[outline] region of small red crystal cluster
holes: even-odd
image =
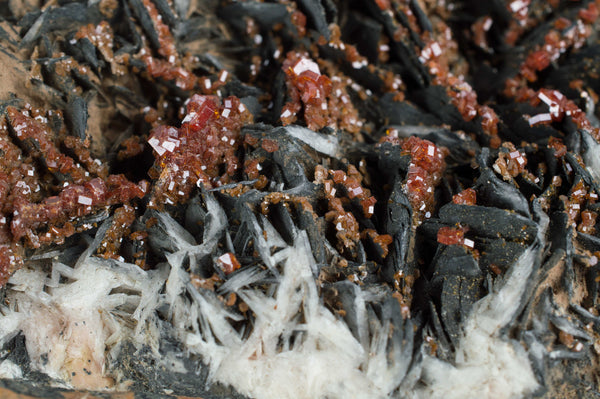
[[[444,154],[435,144],[430,141],[413,136],[406,138],[399,138],[396,130],[389,130],[387,135],[382,138],[380,142],[387,142],[400,146],[404,152],[410,155],[411,159],[405,183],[406,192],[414,212],[414,223],[418,225],[425,218],[431,217],[434,205],[434,191],[440,180],[445,169]]]
[[[478,102],[477,94],[470,84],[466,81],[460,68],[461,62],[453,50],[459,49],[448,26],[440,22],[437,30],[438,34],[433,36],[428,32],[423,32],[421,38],[424,42],[419,61],[427,67],[433,79],[431,84],[444,87],[450,101],[457,109],[465,121],[470,122],[478,116],[482,131],[489,137],[489,147],[498,148],[501,142],[498,133],[498,124],[500,120],[495,111],[490,107]],[[490,24],[484,21],[482,27],[489,30]],[[453,66],[457,71],[452,71]]]
[[[501,141],[498,135],[498,128],[499,118],[494,110],[488,106],[479,104],[477,98],[477,94],[473,89],[463,78],[455,76],[432,59],[428,64],[430,73],[435,76],[433,83],[440,86],[446,87],[446,92],[450,98],[453,105],[454,104],[465,121],[471,121],[478,116],[481,118],[481,124],[483,132],[489,135],[490,147],[496,148],[500,145]]]
[[[469,230],[465,227],[441,227],[437,233],[437,239],[438,243],[445,245],[461,245],[469,249],[474,249],[474,242],[468,238],[465,237],[465,233]]]
[[[537,73],[546,69],[562,55],[572,49],[577,49],[583,46],[594,30],[593,26],[599,15],[598,4],[591,2],[586,7],[579,10],[576,20],[572,21],[562,17],[555,21],[554,28],[547,32],[544,38],[545,44],[537,47],[529,53],[520,67],[518,75],[505,81],[504,95],[517,101],[522,102],[528,101],[534,106],[544,103],[548,108],[548,112],[531,116],[528,123],[533,126],[555,122],[560,122],[566,116],[570,117],[577,127],[589,131],[596,140],[600,140],[600,129],[592,125],[584,111],[579,108],[575,102],[569,99],[558,91],[543,88],[537,91],[529,87],[528,83],[538,81]],[[582,95],[587,96],[588,92],[582,92]]]
[[[595,226],[598,214],[596,212],[589,210],[584,210],[586,206],[596,204],[598,200],[598,195],[588,188],[586,186],[583,181],[580,181],[572,187],[568,196],[564,195],[559,197],[568,216],[569,224],[582,233],[591,234],[595,231]]]
[[[523,173],[528,173],[526,168],[528,160],[525,154],[517,149],[511,142],[503,142],[502,147],[503,152],[499,150],[498,157],[493,166],[494,170],[504,178],[502,179],[509,181],[514,178]]]
[[[290,100],[283,108],[280,117],[281,122],[285,125],[295,122],[302,110],[304,119],[308,127],[313,130],[318,130],[327,126],[335,128],[339,127],[350,132],[359,132],[362,122],[358,119],[358,114],[346,90],[342,77],[336,76],[331,79],[320,71],[319,65],[311,59],[308,55],[290,51],[282,67],[286,75],[286,83]]]
[[[194,89],[199,84],[199,78],[189,70],[191,69],[186,63],[187,59],[182,59],[179,54],[176,47],[174,38],[168,25],[166,25],[153,2],[149,0],[143,0],[143,4],[151,19],[158,36],[159,45],[158,54],[164,58],[159,58],[152,55],[152,52],[147,45],[140,51],[140,55],[146,66],[148,74],[154,78],[161,78],[167,81],[174,81],[177,86],[183,90],[189,91]]]
[[[328,204],[328,211],[324,218],[335,227],[336,235],[338,242],[338,248],[341,252],[345,249],[353,250],[361,235],[358,222],[352,212],[346,210],[344,206],[349,206],[349,201],[357,200],[362,209],[364,217],[371,218],[375,211],[376,200],[367,188],[362,187],[363,176],[353,165],[349,165],[347,173],[341,170],[329,170],[319,165],[315,169],[315,184],[322,185]],[[374,230],[364,233],[381,245],[383,252],[387,254],[387,246],[391,241],[391,236],[384,237],[379,235]]]
[[[252,121],[252,115],[237,97],[228,97],[221,102],[219,98],[214,96],[194,95],[190,99],[186,107],[187,112],[180,128],[161,125],[152,130],[148,142],[154,151],[156,162],[150,174],[155,181],[149,206],[162,208],[162,204],[174,204],[184,201],[195,186],[203,185],[209,189],[229,182],[241,166],[235,152],[241,143],[240,128]]]
[[[468,188],[453,196],[452,202],[456,204],[465,205],[475,205],[477,196],[475,190],[471,188]]]
[[[434,204],[434,190],[441,178],[445,166],[443,154],[434,143],[419,138],[415,136],[411,136],[401,144],[403,151],[410,152],[411,160],[408,171],[406,181],[406,187],[409,199],[415,213],[420,216],[427,218],[431,216]]]
[[[82,222],[85,217],[113,205],[126,204],[145,195],[150,185],[144,181],[137,183],[131,182],[122,175],[109,175],[100,161],[92,158],[85,142],[67,135],[64,128],[58,132],[53,131],[48,124],[49,118],[62,119],[62,114],[53,111],[43,112],[26,105],[22,111],[9,106],[0,126],[0,148],[4,155],[0,161],[0,201],[2,205],[0,221],[0,286],[5,283],[11,272],[22,265],[23,247],[36,248],[53,243],[63,243],[65,239],[78,232],[92,228],[96,224]],[[73,152],[74,158],[60,151],[60,144]]]

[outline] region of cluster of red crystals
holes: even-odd
[[[145,49],[143,51],[142,58],[145,63],[149,75],[155,78],[161,78],[167,81],[174,81],[177,86],[183,90],[188,91],[194,89],[198,80],[197,76],[185,68],[178,66],[174,66],[167,61],[157,58],[151,56],[149,50]]]
[[[34,161],[31,157],[24,155],[19,147],[11,141],[6,121],[3,117],[0,123],[0,150],[3,154],[0,158],[0,210],[3,214],[0,217],[2,224],[2,228],[6,228],[6,221],[3,215],[12,213],[13,209],[12,205],[16,199],[21,198],[31,201],[39,201],[42,197],[42,184],[40,181]],[[6,241],[3,234],[0,241]]]
[[[74,36],[75,40],[80,40],[84,38],[88,39],[92,45],[96,47],[102,55],[111,65],[111,70],[113,74],[122,75],[127,72],[126,66],[128,55],[124,54],[120,57],[115,57],[113,50],[114,42],[114,35],[112,29],[107,21],[102,21],[97,25],[90,24],[80,27]]]
[[[563,203],[569,219],[569,224],[574,227],[580,232],[588,234],[593,234],[595,231],[595,226],[597,218],[597,213],[589,210],[585,210],[586,204],[593,204],[597,202],[598,198],[598,194],[589,190],[583,181],[579,180],[572,188],[568,197],[563,195],[559,197]]]
[[[241,141],[239,135],[241,127],[252,121],[252,115],[237,97],[229,97],[223,100],[222,105],[218,97],[213,96],[193,95],[187,105],[187,113],[180,128],[162,125],[152,129],[148,142],[154,150],[156,162],[151,176],[157,179],[149,206],[159,207],[165,204],[174,204],[186,199],[194,186],[215,187],[229,182],[240,166],[236,153]]]
[[[263,148],[266,152],[271,153],[277,151],[279,148],[278,144],[276,141],[269,139],[262,139],[261,142],[261,148]]]
[[[21,248],[13,244],[8,245],[2,244],[0,247],[0,287],[4,286],[13,272],[23,266],[23,260],[20,254]]]
[[[328,99],[328,109],[330,114],[330,118],[334,121],[334,127],[338,127],[350,133],[359,133],[364,124],[364,123],[360,118],[357,110],[354,106],[347,91],[346,86],[350,84],[350,80],[346,79],[342,76],[333,76],[331,79],[331,83],[332,87],[331,94]],[[395,79],[391,86],[394,86],[397,82]]]
[[[355,70],[366,66],[369,64],[367,58],[361,55],[355,45],[343,42],[341,36],[341,28],[335,23],[330,25],[330,37],[329,41],[325,42],[324,37],[321,37],[320,44],[326,44],[330,47],[343,51],[346,60],[350,63]]]
[[[19,199],[35,201],[41,199],[41,185],[32,159],[23,155],[19,147],[11,142],[5,118],[1,118],[0,127],[0,150],[2,154],[0,158],[0,288],[4,285],[12,273],[23,265],[22,250],[21,244],[13,240],[10,228],[10,216],[14,210],[13,203]]]
[[[400,76],[396,74],[391,71],[381,71],[380,78],[382,79],[384,86],[386,92],[397,93],[394,97],[394,101],[404,101],[405,97],[403,90],[405,89],[405,85]],[[390,46],[385,45],[381,45],[386,49],[386,54]]]
[[[92,157],[91,153],[89,149],[89,144],[73,136],[66,136],[62,141],[63,145],[68,149],[72,151],[81,165],[91,174],[104,178],[108,176],[108,170],[107,165]]]
[[[362,186],[363,176],[353,165],[349,165],[347,173],[341,170],[328,170],[320,166],[315,169],[315,183],[319,184],[323,184],[326,198],[331,201],[340,199],[336,197],[338,190],[336,186],[344,188],[346,196],[351,200],[357,199],[363,211],[363,215],[368,219],[374,214],[374,206],[376,202],[375,198],[368,189]]]
[[[403,139],[398,137],[398,133],[395,129],[387,130],[387,135],[381,138],[380,143],[385,142],[401,146],[402,150],[409,153],[411,157],[405,185],[406,191],[415,215],[414,224],[420,224],[423,217],[430,218],[434,203],[434,190],[440,180],[445,167],[444,156],[441,150],[432,142],[413,136]]]
[[[476,203],[476,192],[473,188],[468,188],[453,196],[452,202],[456,204],[467,205],[475,205]]]
[[[506,29],[504,39],[507,44],[514,46],[524,33],[528,30],[538,25],[541,21],[541,17],[547,13],[548,8],[557,9],[561,0],[548,0],[545,4],[539,3],[535,6],[542,7],[546,10],[540,12],[539,8],[535,10],[530,11],[531,0],[513,0],[507,3],[507,9],[513,17],[509,24],[508,29]]]
[[[228,187],[221,190],[221,192],[228,195],[232,197],[238,197],[242,195],[250,190],[250,187],[241,183],[240,183],[233,187]]]
[[[129,234],[130,228],[134,221],[136,216],[135,208],[125,203],[123,206],[116,209],[113,215],[113,219],[111,225],[105,234],[103,240],[99,246],[97,252],[98,255],[106,259],[114,259],[123,260],[123,258],[118,255],[123,238]]]
[[[55,132],[46,125],[49,117],[61,117],[60,113],[51,111],[43,112],[26,105],[22,111],[9,106],[0,125],[0,149],[4,155],[0,160],[0,275],[0,285],[5,283],[6,277],[22,264],[22,246],[37,248],[43,245],[62,242],[74,233],[92,228],[91,224],[77,223],[77,219],[112,205],[122,204],[144,196],[148,189],[148,184],[144,181],[138,184],[128,181],[123,175],[109,175],[106,166],[91,156],[88,142],[66,135],[65,129]],[[61,152],[61,145],[73,153],[75,159]],[[26,150],[24,155],[19,146]]]
[[[557,158],[563,157],[567,153],[567,149],[566,145],[564,145],[561,139],[554,137],[550,137],[548,143],[548,148],[550,148],[554,149],[554,156]]]
[[[271,192],[265,196],[261,202],[261,210],[262,214],[267,215],[269,211],[269,205],[282,203],[283,205],[287,207],[287,203],[292,200],[292,197],[287,194],[280,192]]]
[[[125,159],[134,157],[142,153],[145,147],[145,143],[140,136],[131,136],[124,140],[120,143],[120,147],[123,147],[119,151],[117,155],[117,159],[121,161]]]
[[[365,217],[370,218],[373,214],[376,201],[375,197],[371,196],[370,191],[362,186],[362,175],[353,165],[349,165],[347,173],[341,170],[329,170],[319,165],[315,169],[315,183],[323,185],[325,196],[328,201],[328,211],[325,216],[326,220],[334,225],[338,242],[338,249],[343,252],[345,248],[352,251],[360,238],[360,234],[358,222],[352,213],[345,210],[344,205],[350,200],[357,199],[361,206]],[[344,188],[346,196],[341,198],[336,196],[340,187]],[[375,241],[378,236],[376,232],[371,232],[371,238]],[[379,240],[383,243],[387,240],[383,237]]]
[[[465,121],[471,121],[479,115],[483,132],[490,137],[490,146],[497,149],[501,142],[498,136],[498,127],[499,119],[494,110],[487,106],[478,103],[476,91],[461,77],[466,73],[466,63],[461,61],[457,51],[458,45],[453,38],[450,28],[442,21],[437,21],[435,28],[438,33],[434,35],[428,31],[421,33],[421,39],[424,43],[419,56],[419,61],[426,66],[433,77],[432,85],[443,86],[452,103],[458,110]],[[416,19],[410,8],[409,2],[402,1],[395,5],[407,15],[412,31],[417,33],[421,32]],[[410,34],[399,24],[397,34],[392,38],[396,41],[401,41]],[[490,28],[490,21],[482,20],[480,28],[484,31]]]
[[[442,227],[438,230],[437,237],[437,242],[446,245],[461,245],[464,240],[464,230],[459,228],[451,227]]]
[[[87,171],[70,157],[60,152],[60,151],[53,139],[53,135],[41,120],[33,117],[26,111],[20,111],[13,107],[8,107],[6,111],[9,123],[14,133],[15,137],[27,147],[31,156],[42,160],[50,172],[57,172],[63,175],[67,175],[73,182],[80,184],[88,180]]]
[[[430,40],[422,49],[419,57],[419,61],[424,64],[431,60],[438,60],[443,53],[441,45],[436,41]]]
[[[260,190],[264,188],[268,184],[268,180],[265,175],[260,173],[262,170],[261,162],[263,162],[265,158],[263,157],[255,158],[247,157],[244,161],[244,172],[248,180],[252,180],[256,179],[257,181],[254,186],[256,189]],[[249,144],[247,138],[253,136],[247,135],[244,141],[245,144]],[[252,145],[252,146],[256,147],[256,144]]]
[[[370,237],[373,243],[379,246],[382,252],[382,258],[385,258],[389,252],[388,246],[393,242],[393,238],[387,234],[378,234],[375,230],[371,229],[365,229],[362,234],[362,238],[365,238],[366,236]]]
[[[179,57],[178,51],[177,51],[174,38],[168,26],[162,21],[162,17],[154,4],[151,0],[142,0],[143,4],[151,19],[155,29],[158,35],[159,45],[158,53],[167,59],[170,63],[174,63]]]
[[[465,234],[468,230],[468,228],[462,227],[448,227],[444,226],[439,229],[437,235],[437,239],[438,243],[445,245],[461,245],[469,249],[474,249],[474,242],[466,237],[465,239]]]
[[[158,36],[159,47],[157,51],[162,58],[153,56],[152,52],[144,39],[145,46],[140,51],[139,56],[146,66],[147,73],[152,77],[175,82],[175,85],[183,90],[190,91],[194,89],[199,85],[203,88],[205,93],[213,92],[215,88],[210,79],[200,78],[193,73],[192,71],[195,58],[190,56],[181,57],[177,50],[174,37],[167,24],[163,22],[162,17],[154,4],[151,0],[143,0],[143,4],[151,19]],[[223,82],[217,82],[219,86]],[[208,79],[208,88],[206,82]]]
[[[531,0],[513,0],[509,2],[506,6],[508,10],[516,20],[520,22],[521,25],[524,25],[528,17],[529,7]]]
[[[490,136],[490,146],[495,149],[500,145],[501,141],[498,135],[498,128],[499,118],[493,109],[485,105],[479,105],[476,92],[473,89],[463,78],[455,76],[440,66],[437,62],[432,60],[427,63],[430,72],[434,77],[433,84],[446,87],[446,91],[452,103],[458,110],[465,121],[472,121],[475,117],[480,116],[482,129],[486,134]]]
[[[594,234],[596,230],[595,227],[598,215],[597,213],[592,211],[587,210],[581,212],[581,220],[577,227],[577,230],[582,233],[589,234]]]
[[[549,124],[553,122],[561,122],[566,115],[578,128],[583,129],[591,133],[596,140],[600,140],[600,129],[592,125],[587,117],[586,113],[577,106],[574,101],[570,100],[557,90],[541,89],[536,92],[529,89],[519,91],[520,97],[516,100],[524,101],[529,100],[532,105],[536,106],[544,102],[548,107],[548,113],[539,114],[529,118],[529,125],[534,126],[540,124]]]
[[[14,244],[7,245],[3,244],[0,247],[0,287],[4,286],[13,272],[23,266],[23,258],[21,254],[22,248]]]
[[[572,110],[568,99],[558,91],[546,89],[540,89],[533,98],[530,99],[530,103],[534,106],[536,106],[543,102],[548,108],[549,112],[546,114],[539,114],[529,119],[529,122],[531,126],[541,123],[560,122],[568,111],[568,116],[576,116],[572,113],[576,110]]]
[[[302,104],[304,104],[304,115],[307,125],[310,129],[317,130],[330,124],[327,99],[331,91],[331,80],[326,76],[321,74],[319,66],[306,55],[290,52],[283,64],[283,69],[286,75],[286,83],[291,101],[284,106],[280,117],[283,124],[286,125],[294,122],[302,108]]]
[[[493,23],[492,17],[485,16],[478,19],[471,27],[471,31],[473,35],[473,40],[476,45],[482,49],[486,51],[490,51],[490,49],[487,38],[487,33],[491,27]]]
[[[503,179],[508,181],[520,174],[526,171],[527,159],[525,155],[521,152],[510,142],[503,142],[502,147],[508,151],[499,151],[498,157],[493,166],[494,170],[503,177]]]
[[[306,32],[306,17],[301,11],[297,10],[293,11],[290,16],[292,24],[296,27],[298,33],[298,37],[302,38],[303,37],[305,36]]]
[[[411,159],[405,183],[406,191],[414,213],[416,223],[419,224],[423,217],[429,218],[433,209],[434,203],[434,190],[441,178],[445,167],[444,156],[438,147],[433,143],[427,140],[421,139],[415,136],[411,136],[400,143],[402,150],[410,153]]]
[[[321,73],[318,65],[306,55],[294,52],[289,52],[283,64],[283,69],[286,75],[286,84],[291,101],[283,107],[280,119],[285,126],[296,121],[301,110],[308,127],[313,130],[319,130],[324,127],[342,128],[351,132],[359,132],[361,124],[358,118],[358,113],[351,102],[342,78],[336,76],[332,79]]]
[[[351,79],[347,78],[342,74],[331,74],[331,95],[328,99],[328,107],[331,118],[339,127],[352,133],[359,133],[365,122],[359,118],[358,113],[350,99],[347,92],[347,87],[351,87],[363,101],[373,94],[369,90],[363,88]],[[399,75],[391,71],[369,63],[367,58],[361,55],[356,46],[343,41],[340,27],[336,23],[329,25],[330,33],[329,41],[321,36],[317,44],[335,49],[342,53],[346,61],[355,69],[367,68],[370,73],[379,77],[383,83],[385,92],[395,93],[394,101],[403,101],[405,85]],[[382,36],[378,48],[382,62],[386,62],[389,57],[388,37]],[[331,63],[324,60],[319,60],[328,70],[335,70]]]
[[[589,130],[596,140],[600,140],[600,130],[592,126],[585,114],[574,102],[568,99],[558,91],[543,89],[536,92],[528,87],[528,82],[533,82],[537,80],[537,72],[544,70],[554,61],[571,48],[580,48],[593,31],[593,25],[598,18],[598,5],[594,2],[590,2],[587,7],[580,10],[576,21],[572,23],[564,18],[557,19],[554,26],[545,36],[545,41],[544,45],[537,46],[527,57],[519,69],[519,75],[506,81],[504,93],[507,97],[514,98],[518,101],[530,101],[536,106],[541,100],[550,108],[548,113],[536,115],[528,119],[531,126],[539,124],[561,121],[565,115],[570,117],[578,128]]]
[[[353,214],[344,210],[341,200],[335,198],[329,202],[329,210],[325,216],[326,221],[332,223],[335,227],[336,233],[336,237],[338,241],[338,250],[341,252],[345,251],[346,249],[352,251],[355,247],[360,238],[359,226]]]
[[[142,198],[148,190],[148,184],[143,181],[139,184],[132,183],[121,175],[109,175],[106,181],[100,178],[91,179],[82,185],[72,184],[66,185],[57,196],[49,196],[39,203],[33,203],[23,199],[16,200],[13,205],[14,209],[11,230],[13,240],[17,241],[26,238],[28,244],[36,248],[43,244],[48,244],[54,242],[60,242],[77,231],[71,220],[93,213],[100,207],[104,207],[116,204],[128,202],[135,198]],[[51,226],[45,234],[38,234],[37,230],[47,226]]]

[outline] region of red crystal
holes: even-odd
[[[266,151],[270,153],[277,151],[279,147],[277,142],[269,139],[263,139],[261,143],[261,147]]]
[[[406,185],[408,189],[409,198],[414,208],[416,204],[416,209],[413,211],[419,211],[421,207],[425,208],[425,201],[428,196],[428,189],[431,187],[428,183],[428,175],[426,171],[419,167],[411,167],[408,172],[406,181]]]
[[[459,245],[463,244],[464,240],[464,233],[463,229],[452,227],[441,227],[438,231],[437,235],[437,239],[438,243],[446,245]]]
[[[209,121],[217,116],[218,105],[216,104],[217,99],[210,96],[202,96],[195,93],[190,100],[187,106],[187,115],[181,128],[188,128],[192,131],[197,131],[205,128],[205,127]]]
[[[566,145],[564,145],[561,139],[553,137],[550,137],[548,144],[548,148],[552,148],[555,150],[554,157],[559,158],[567,154],[567,149]]]
[[[222,271],[227,275],[230,274],[241,267],[240,263],[236,258],[234,254],[228,252],[220,256],[217,260],[217,264]]]
[[[389,0],[376,0],[376,2],[381,11],[389,10],[391,6]]]
[[[363,209],[363,213],[365,217],[369,218],[373,215],[374,211],[374,205],[375,205],[377,201],[375,197],[371,196],[361,200],[360,203]]]
[[[599,12],[597,7],[595,3],[591,2],[588,7],[587,9],[583,9],[579,11],[578,16],[586,23],[587,23],[591,24],[595,22],[599,15]]]
[[[443,162],[443,155],[436,145],[430,141],[421,139],[415,136],[412,136],[402,143],[402,149],[406,151],[410,151],[412,162],[418,167],[422,168],[428,173],[432,174],[440,172]]]
[[[105,201],[106,196],[107,192],[107,187],[105,182],[101,179],[95,178],[84,184],[87,194],[91,197],[93,204],[99,204]]]
[[[551,61],[550,55],[547,51],[543,50],[539,50],[532,53],[528,56],[526,61],[526,65],[535,70],[539,71],[543,70],[549,66]]]
[[[23,261],[21,256],[15,251],[16,247],[13,245],[12,247],[7,245],[0,245],[0,287],[4,286],[12,273],[23,265]]]
[[[453,203],[457,204],[470,205],[475,205],[476,203],[476,192],[473,188],[468,188],[453,196],[453,200],[452,198]]]

